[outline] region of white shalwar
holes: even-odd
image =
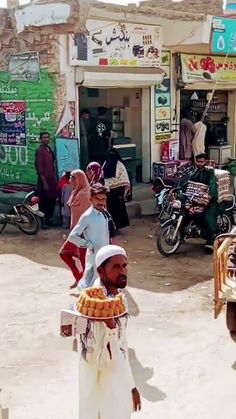
[[[195,133],[194,137],[192,141],[192,150],[194,157],[195,157],[200,154],[205,153],[205,139],[207,128],[205,124],[202,122],[200,121],[194,124]]]
[[[74,244],[79,247],[87,247],[86,258],[86,264],[85,271],[82,278],[79,282],[79,289],[83,289],[92,286],[97,277],[97,271],[95,261],[96,254],[103,246],[109,245],[110,241],[109,224],[108,219],[104,213],[95,209],[92,205],[81,217],[77,224],[71,232],[68,237],[68,241]]]
[[[86,334],[81,335],[79,355],[79,419],[130,419],[133,411],[133,407],[132,390],[135,386],[131,369],[128,357],[128,349],[125,337],[125,332],[127,319],[123,317],[119,321],[115,329],[109,329],[104,322],[88,321]]]

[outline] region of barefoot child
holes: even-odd
[[[90,187],[87,178],[85,174],[82,170],[75,170],[71,172],[70,181],[70,186],[72,191],[70,195],[69,199],[67,203],[71,213],[71,229],[73,229],[78,222],[83,213],[91,206],[90,195]],[[65,262],[72,272],[75,279],[75,281],[70,288],[75,288],[82,277],[85,267],[86,248],[77,246],[67,240],[66,240],[59,252],[61,259]]]

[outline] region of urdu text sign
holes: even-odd
[[[223,18],[219,17],[214,17],[213,23],[212,45],[211,49],[213,53],[232,54],[236,54],[236,19]]]
[[[109,67],[150,67],[160,67],[161,63],[162,35],[162,27],[150,25],[132,24],[131,23],[100,21],[89,19],[86,24],[89,35],[77,34],[70,38],[70,65]]]

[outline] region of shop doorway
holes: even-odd
[[[143,181],[142,171],[147,164],[150,166],[150,159],[147,163],[147,157],[150,152],[150,124],[143,124],[143,114],[144,102],[147,102],[146,93],[143,96],[143,88],[93,88],[79,87],[79,107],[80,115],[83,110],[90,111],[91,124],[98,117],[98,108],[102,107],[106,108],[106,112],[103,117],[107,122],[112,132],[113,142],[120,154],[131,175],[133,183]],[[149,137],[149,150],[146,149],[147,139]],[[143,141],[145,137],[145,150],[143,150]],[[80,159],[83,161],[83,154]],[[89,123],[87,125],[89,131]],[[150,89],[144,89],[145,91]]]
[[[208,111],[205,120],[203,121],[207,128],[205,140],[205,148],[209,158],[209,147],[214,146],[224,146],[229,144],[228,133],[228,125],[229,121],[228,114],[228,91],[215,91],[215,92]],[[181,90],[180,103],[181,110],[187,110],[190,119],[195,123],[199,116],[203,114],[211,92],[204,90]]]

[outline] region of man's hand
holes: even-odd
[[[127,185],[125,188],[125,193],[128,194],[131,192],[131,188],[130,185]]]
[[[88,241],[87,243],[87,247],[93,254],[94,252],[94,246],[92,242],[90,241]]]
[[[49,191],[49,187],[47,182],[45,180],[43,183],[43,187],[44,191],[48,192]]]
[[[116,323],[114,318],[106,320],[104,320],[104,322],[109,329],[115,329],[116,327]]]
[[[132,391],[133,404],[134,408],[134,412],[137,412],[141,410],[141,400],[139,392],[136,387]]]

